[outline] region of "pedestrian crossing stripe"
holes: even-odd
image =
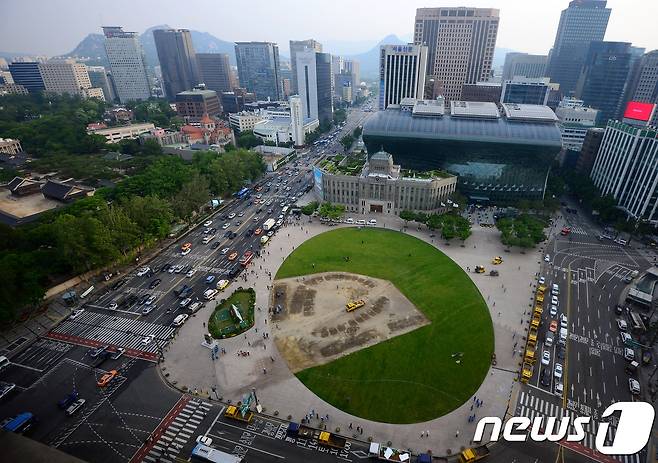
[[[522,391],[517,403],[515,416],[523,416],[529,418],[534,422],[534,419],[539,417],[543,418],[556,417],[556,424],[565,416],[570,417],[570,424],[566,435],[575,434],[574,420],[580,416],[573,411],[565,409],[560,405]],[[590,419],[590,422],[583,426],[585,433],[585,437],[580,444],[597,452],[595,443],[597,431],[600,423],[594,419]],[[628,455],[612,456],[617,460],[624,463],[639,463],[642,461],[641,452],[633,455]],[[611,424],[607,430],[605,442],[608,445],[612,443],[615,433],[615,429]]]

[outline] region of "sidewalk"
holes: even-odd
[[[531,316],[534,280],[541,260],[541,251],[535,249],[523,255],[517,251],[506,253],[499,240],[498,230],[490,228],[476,228],[463,247],[456,241],[447,246],[440,240],[429,238],[430,232],[409,227],[407,233],[429,242],[444,252],[463,268],[484,265],[489,270],[491,258],[499,254],[506,261],[497,267],[501,277],[469,273],[488,303],[494,327],[497,365],[491,368],[484,382],[475,395],[484,402],[482,407],[471,410],[472,401],[468,400],[459,408],[447,415],[428,422],[404,425],[370,422],[348,414],[323,401],[304,386],[290,371],[274,345],[276,326],[270,326],[266,317],[271,279],[287,255],[306,239],[331,229],[319,223],[316,218],[312,224],[304,216],[300,221],[284,226],[272,239],[262,256],[255,261],[246,272],[243,279],[232,283],[228,290],[234,290],[239,286],[254,287],[256,291],[256,306],[263,309],[256,312],[256,324],[247,334],[218,342],[228,352],[213,363],[209,350],[201,345],[206,322],[215,305],[210,304],[184,325],[165,353],[163,371],[174,385],[207,395],[214,385],[224,400],[237,401],[254,387],[266,413],[299,420],[312,410],[321,415],[329,414],[328,429],[340,428],[343,434],[352,435],[348,424],[364,428],[364,435],[353,436],[364,440],[368,438],[421,452],[431,450],[438,455],[458,452],[460,447],[469,445],[477,422],[468,423],[466,418],[476,410],[478,419],[484,416],[504,416],[514,387],[518,384],[515,380],[521,360],[525,324]],[[404,224],[398,217],[377,217],[380,226],[400,230]],[[238,351],[250,351],[250,357],[237,356]],[[420,437],[421,433],[429,430],[430,437]],[[268,339],[263,339],[263,333],[271,333]],[[313,420],[312,425],[319,426],[320,420]]]

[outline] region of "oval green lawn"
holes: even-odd
[[[305,242],[286,259],[276,275],[276,279],[330,271],[345,271],[389,280],[420,310],[432,321],[429,325],[346,356],[324,365],[303,370],[296,375],[311,390],[327,402],[351,414],[374,421],[403,424],[430,420],[450,412],[472,397],[487,373],[494,345],[492,321],[482,296],[465,272],[443,253],[423,241],[399,232],[375,228],[341,228],[323,233]],[[456,363],[455,353],[463,353],[460,364]],[[343,256],[351,257],[348,263]]]

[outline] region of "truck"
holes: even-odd
[[[487,457],[490,453],[490,452],[486,445],[473,448],[468,448],[460,453],[459,462],[462,463],[469,463],[481,460]]]
[[[250,410],[246,409],[246,410],[239,407],[233,405],[229,405],[226,409],[224,413],[224,417],[225,417],[240,421],[247,423],[250,423],[253,419],[253,414]]]
[[[262,226],[263,230],[268,231],[272,229],[276,222],[273,218],[270,218],[265,221]]]
[[[406,462],[410,461],[411,456],[411,452],[404,450],[399,450],[383,444],[377,443],[371,443],[369,449],[368,457],[385,461],[400,462]]]
[[[346,443],[346,439],[330,432],[316,429],[303,425],[291,421],[288,426],[287,433],[289,436],[296,437],[302,437],[308,439],[315,439],[322,445],[329,447],[340,449],[344,448]]]

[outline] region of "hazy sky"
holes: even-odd
[[[283,52],[288,53],[288,40],[312,37],[322,42],[339,45],[338,41],[355,42],[356,52],[363,51],[386,35],[395,34],[410,41],[416,7],[460,6],[489,7],[501,9],[497,46],[534,53],[547,53],[553,43],[561,9],[568,5],[568,0],[316,0],[110,0],[103,1],[77,0],[1,0],[0,37],[0,51],[25,52],[53,55],[69,52],[89,32],[100,32],[101,25],[121,25],[126,29],[140,32],[153,25],[163,24],[209,32],[221,39],[232,41],[263,40],[278,42]],[[613,8],[605,40],[627,41],[650,50],[658,48],[658,0],[608,0],[608,6]],[[333,52],[347,53],[346,49],[328,51]]]

